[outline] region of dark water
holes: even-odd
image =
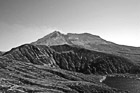
[[[108,77],[102,82],[109,86],[115,88],[119,89],[124,90],[130,91],[130,93],[140,93],[140,80],[136,79],[134,79],[123,77]]]

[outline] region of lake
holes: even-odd
[[[140,93],[140,79],[135,79],[123,77],[118,77],[114,76],[116,77],[106,77],[106,79],[102,82],[109,86],[115,88],[123,90],[126,90],[130,92],[131,93]]]

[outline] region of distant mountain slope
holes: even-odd
[[[70,33],[66,34],[67,35],[61,33],[57,31],[52,32],[54,33],[49,34],[42,38],[32,43],[32,44],[37,45],[46,45],[50,46],[57,45],[61,45],[66,44],[76,46],[82,47],[84,48],[93,50],[102,52],[107,53],[114,54],[116,55],[125,57],[129,59],[133,62],[135,63],[139,63],[140,65],[140,49],[139,47],[135,47],[120,45],[107,41],[98,36],[87,33],[77,34]]]
[[[66,35],[64,35],[59,32],[55,31],[56,32],[50,33],[50,34],[45,36],[42,38],[37,40],[37,42],[33,42],[32,44],[43,45],[59,45],[68,44],[66,39],[65,36]]]
[[[135,73],[139,72],[139,69],[137,69],[137,72],[132,71],[135,70],[132,68],[138,67],[135,65],[129,60],[125,58],[109,54],[99,52],[88,50],[83,48],[73,47],[69,45],[65,45],[53,46],[49,47],[44,45],[36,45],[26,44],[19,47],[13,49],[3,54],[3,56],[8,58],[11,59],[33,64],[40,65],[45,65],[51,67],[57,67],[71,71],[79,72],[87,74],[93,73],[93,74],[97,73],[98,74],[104,74],[123,73],[131,73],[131,72]]]

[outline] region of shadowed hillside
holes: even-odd
[[[104,74],[121,73],[130,73],[132,68],[136,67],[131,61],[125,58],[109,54],[99,52],[95,51],[88,50],[83,48],[74,47],[67,45],[52,46],[50,47],[43,45],[36,45],[26,44],[19,47],[13,49],[3,54],[3,56],[11,59],[33,64],[40,65],[46,65],[52,67],[57,67],[71,71],[79,72],[87,74],[93,73],[94,74]]]
[[[108,54],[97,52],[81,48],[73,47],[68,45],[52,46],[50,47],[42,45],[36,45],[26,44],[21,46],[20,46],[9,51],[3,54],[0,58],[0,92],[5,93],[126,93],[128,92],[109,87],[101,82],[100,82],[103,78],[103,76],[97,74],[118,73],[124,73],[129,72],[134,65],[130,63],[127,59],[115,56]],[[112,65],[112,68],[106,68],[107,65]],[[108,61],[109,63],[105,62]]]
[[[0,51],[0,56],[4,53]]]

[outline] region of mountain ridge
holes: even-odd
[[[24,44],[11,49],[10,51],[4,52],[0,55],[0,92],[5,93],[130,93],[129,91],[121,90],[110,87],[103,83],[102,80],[108,76],[113,75],[121,76],[131,78],[136,75],[140,74],[140,66],[130,59],[133,58],[139,57],[139,51],[133,47],[129,47],[118,45],[114,43],[107,41],[98,36],[87,33],[78,34],[74,33],[63,34],[57,31],[55,31],[45,36],[37,41],[30,44]],[[129,58],[124,56],[125,53],[129,53]],[[116,51],[123,55],[121,56],[116,53]],[[134,57],[131,56],[134,55]]]
[[[59,67],[59,68],[71,71],[73,71],[90,74],[92,73],[93,74],[97,73],[98,74],[104,74],[123,73],[129,73],[134,72],[135,69],[134,68],[138,66],[134,64],[129,60],[125,58],[118,56],[95,51],[88,50],[83,48],[73,47],[75,46],[63,45],[53,46],[37,45],[26,44],[21,46],[20,46],[9,51],[3,54],[2,56],[7,57],[7,58],[20,61],[34,64],[39,65],[44,65],[52,67]],[[138,71],[139,73],[139,69],[137,69]]]
[[[93,38],[94,36],[94,39],[102,39],[103,40],[100,36],[94,35],[87,33],[83,33],[79,34],[75,33],[70,33],[64,34],[58,31],[55,31],[47,35],[42,38],[41,38],[34,42],[31,43],[34,44],[38,44],[42,45],[40,44],[44,42],[40,40],[44,40],[45,38],[45,40],[55,38],[59,38],[58,37],[65,39],[65,40],[69,40],[70,42],[70,39],[76,39],[80,39],[80,37],[78,38],[78,36],[81,36],[83,37],[88,35],[88,37],[92,37]],[[52,44],[47,44],[46,42],[46,45],[54,45]],[[58,44],[59,46],[61,43]],[[87,37],[86,36],[86,38],[87,38]],[[56,39],[56,40],[57,40],[58,39]],[[48,41],[49,41],[50,40],[48,40]],[[65,42],[65,44],[66,44],[66,43]],[[56,45],[57,45],[57,44],[56,44]]]
[[[62,33],[58,31],[56,31],[52,32],[53,33],[47,35],[40,39],[30,44],[39,45],[48,45],[46,46],[61,45],[66,44],[80,47],[92,50],[106,53],[113,54],[120,56],[122,56],[129,59],[135,63],[136,63],[140,64],[140,47],[136,47],[121,45],[119,45],[109,41],[107,41],[103,39],[99,36],[90,34],[91,33],[83,33],[79,34],[73,33],[62,34]],[[52,43],[49,43],[50,42]]]

